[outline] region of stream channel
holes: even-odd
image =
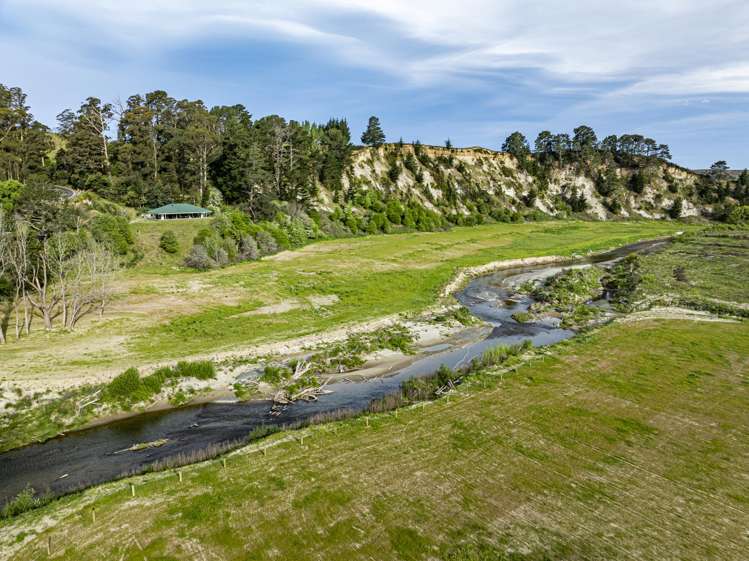
[[[443,364],[454,369],[465,365],[491,347],[515,345],[529,339],[535,347],[549,345],[574,336],[574,331],[561,328],[556,320],[523,324],[511,319],[514,313],[527,310],[534,300],[529,296],[516,296],[512,288],[527,280],[546,278],[566,268],[594,265],[606,267],[633,252],[646,253],[656,251],[669,242],[661,240],[638,243],[563,265],[542,265],[500,270],[474,279],[455,295],[456,299],[472,313],[490,326],[490,332],[480,340],[460,345],[437,345],[424,350],[410,365],[389,375],[364,381],[334,383],[327,386],[333,393],[321,396],[317,401],[294,403],[277,416],[270,415],[271,404],[268,400],[233,403],[209,403],[144,414],[77,431],[0,454],[0,505],[6,502],[28,486],[38,491],[58,495],[116,479],[124,475],[142,471],[152,464],[180,455],[191,455],[211,447],[245,439],[252,430],[262,425],[289,426],[302,423],[316,415],[344,409],[364,411],[372,401],[397,391],[402,381],[434,373]],[[127,451],[133,444],[151,442],[168,438],[164,446],[136,451]],[[603,299],[596,304],[607,306]]]

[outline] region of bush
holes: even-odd
[[[260,253],[258,244],[253,236],[247,235],[241,239],[238,257],[242,261],[252,260],[256,260],[260,258]]]
[[[681,217],[683,210],[683,200],[681,197],[677,197],[674,201],[668,212],[669,217],[673,219],[678,219]]]
[[[100,214],[94,218],[90,226],[92,234],[95,240],[106,245],[118,255],[123,255],[127,254],[134,241],[128,220],[124,217],[105,214]]]
[[[206,248],[202,245],[196,244],[191,249],[185,260],[185,265],[189,267],[201,270],[207,270],[217,266],[213,259],[208,254]]]
[[[275,239],[271,234],[264,230],[261,230],[256,234],[255,239],[256,240],[260,256],[272,255],[279,251],[279,247]]]
[[[732,209],[728,216],[728,222],[734,224],[744,224],[749,222],[749,205],[741,205],[743,206],[738,206]]]
[[[180,361],[173,370],[175,377],[180,377],[182,378],[189,377],[201,380],[215,379],[216,375],[215,367],[211,361],[200,361],[190,362]]]
[[[36,496],[35,491],[32,487],[28,486],[23,490],[14,498],[5,504],[0,512],[0,519],[8,519],[28,511],[42,506],[51,500],[51,495]]]
[[[179,244],[175,234],[172,230],[166,230],[161,236],[159,246],[164,252],[171,254],[176,254],[179,250]]]
[[[132,397],[140,391],[141,387],[141,381],[139,373],[137,369],[133,367],[128,369],[113,379],[107,386],[104,393],[107,399],[121,402],[130,401]]]

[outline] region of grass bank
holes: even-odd
[[[546,255],[567,255],[605,249],[694,227],[670,222],[555,222],[488,225],[442,232],[389,235],[321,242],[259,262],[247,263],[203,273],[189,272],[167,265],[155,266],[156,257],[146,258],[142,264],[124,273],[117,283],[119,296],[103,318],[90,318],[74,333],[34,331],[32,336],[4,346],[0,380],[28,387],[101,381],[131,366],[174,360],[308,335],[353,322],[360,322],[392,314],[415,312],[435,303],[441,287],[461,268],[506,259]],[[147,224],[138,235],[157,239],[163,226]]]
[[[53,559],[311,559],[632,559],[682,559],[744,559],[746,544],[749,402],[749,323],[646,321],[636,323],[616,323],[569,342],[508,374],[489,369],[463,383],[457,393],[426,406],[270,436],[260,446],[269,446],[265,455],[254,445],[228,456],[225,468],[218,460],[183,469],[182,483],[173,471],[106,485],[59,501],[0,525],[0,550],[9,560],[43,559],[50,544]]]

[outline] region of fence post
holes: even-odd
[[[225,458],[222,458],[222,464],[224,471],[227,467],[227,463]]]
[[[52,543],[52,539],[51,535],[49,535],[47,541],[47,555],[50,556],[51,556]]]
[[[180,483],[182,483],[183,479],[183,475],[181,470],[178,470],[178,478]]]
[[[134,497],[135,497],[135,485],[131,483],[130,486],[131,492],[131,496]]]
[[[92,507],[91,512],[92,523],[95,524],[96,522],[96,512],[95,508]]]

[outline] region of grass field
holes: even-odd
[[[749,232],[744,231],[718,231],[703,235],[688,236],[664,250],[643,260],[645,265],[643,285],[641,289],[641,298],[647,299],[656,295],[666,295],[676,300],[719,302],[731,305],[746,302],[749,270]]]
[[[158,239],[164,229],[174,229],[184,252],[202,221],[184,221],[180,223],[145,223],[136,225],[144,258],[138,266],[123,273],[117,283],[119,296],[103,318],[88,318],[75,333],[44,333],[38,324],[31,336],[3,347],[0,380],[37,388],[54,382],[67,384],[110,377],[129,367],[199,355],[266,342],[293,338],[391,314],[417,311],[435,303],[440,289],[459,268],[496,260],[543,255],[563,255],[603,249],[696,227],[666,221],[620,222],[552,222],[517,224],[499,224],[432,233],[402,234],[320,242],[258,262],[243,264],[201,274],[177,268],[180,257],[168,256],[157,249]],[[330,304],[313,305],[317,296]]]
[[[0,557],[20,560],[47,559],[46,548],[51,543],[51,559],[87,560],[258,559],[310,560],[398,559],[501,560],[621,559],[662,560],[746,559],[749,500],[749,324],[661,321],[613,324],[564,344],[503,376],[488,371],[460,387],[459,394],[413,409],[306,429],[303,444],[285,434],[271,435],[267,456],[250,447],[228,457],[225,470],[217,460],[184,469],[182,484],[171,471],[111,484],[69,497],[0,525]],[[130,497],[129,482],[136,484],[136,498]]]

